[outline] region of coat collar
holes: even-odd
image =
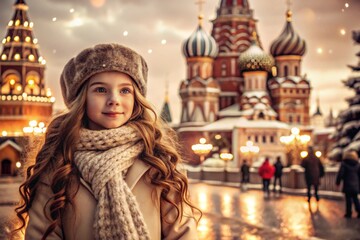
[[[142,160],[136,159],[132,166],[129,169],[126,176],[125,181],[130,189],[131,190],[132,190],[143,175],[147,172],[150,167],[150,166],[143,162]],[[84,179],[80,178],[80,181],[85,187],[89,192],[93,194],[93,192],[90,186]]]
[[[151,167],[145,163],[141,160],[140,159],[136,159],[132,166],[129,169],[126,176],[125,180],[131,191],[140,179],[148,170]]]

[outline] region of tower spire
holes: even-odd
[[[204,18],[202,10],[203,5],[205,2],[205,0],[198,0],[195,2],[196,6],[197,4],[199,8],[198,12],[199,10],[198,17],[199,25],[202,26],[203,22],[203,18]]]
[[[287,0],[286,3],[287,3],[287,7],[286,18],[288,22],[291,22],[292,20],[292,13],[291,8],[292,4],[292,0]]]

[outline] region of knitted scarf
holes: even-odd
[[[81,173],[84,180],[90,184],[97,202],[97,206],[94,225],[95,231],[95,239],[105,239],[109,240],[128,239],[150,239],[146,225],[136,200],[134,196],[124,180],[124,176],[129,168],[145,147],[138,132],[131,127],[125,125],[115,129],[110,129],[97,131],[85,129],[80,129],[80,140],[76,147],[75,158],[75,163]]]

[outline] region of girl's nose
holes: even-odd
[[[113,93],[111,94],[110,95],[108,101],[108,105],[119,105],[120,103],[119,97],[118,94],[114,93]]]

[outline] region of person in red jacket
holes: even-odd
[[[267,197],[270,195],[269,188],[270,181],[274,174],[275,170],[274,166],[271,165],[269,161],[269,158],[266,158],[264,162],[259,169],[259,174],[261,177],[263,181],[263,190]]]

